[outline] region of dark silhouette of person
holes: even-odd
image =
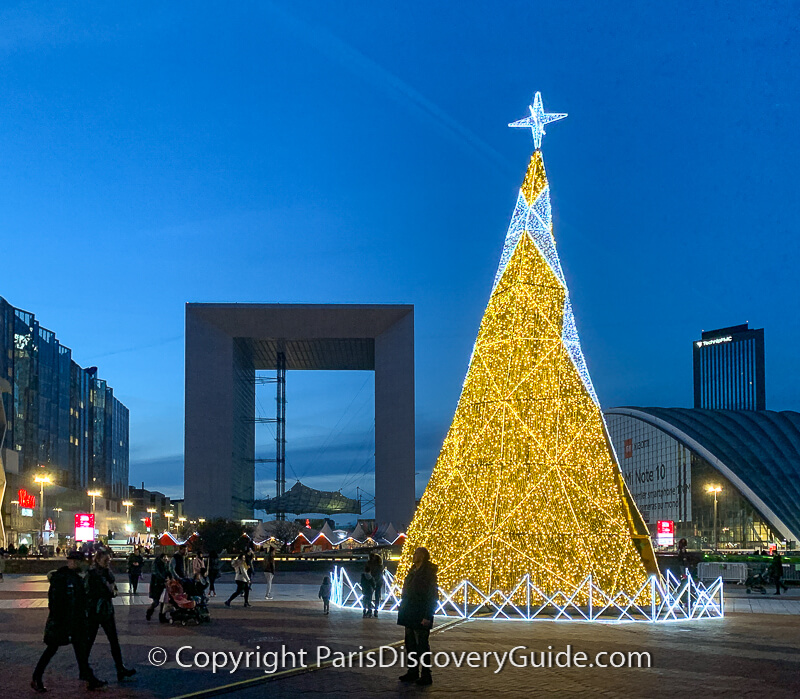
[[[781,593],[781,588],[783,588],[784,592],[788,591],[788,587],[783,582],[783,569],[782,558],[778,552],[776,551],[772,559],[770,566],[770,572],[772,579],[776,585],[776,592],[773,594],[780,595]]]
[[[116,668],[118,681],[122,681],[136,673],[135,669],[129,669],[124,666],[116,627],[113,600],[117,593],[113,574],[109,567],[110,555],[105,551],[96,553],[94,564],[87,573],[86,582],[88,613],[88,652],[90,653],[96,638],[99,628],[102,627],[109,642],[112,656]]]
[[[374,595],[373,616],[377,618],[382,596],[383,586],[383,574],[384,566],[382,557],[376,553],[372,553],[369,558],[372,578],[373,578],[373,591]]]
[[[135,549],[128,558],[128,565],[127,569],[131,590],[131,594],[135,595],[138,594],[138,585],[142,572],[144,560],[139,551]]]
[[[414,552],[412,566],[404,581],[401,601],[398,612],[397,624],[405,627],[405,637],[404,642],[407,653],[417,660],[417,664],[398,679],[403,682],[415,682],[421,685],[428,685],[432,684],[429,636],[432,627],[438,599],[437,566],[430,561],[430,553],[425,547],[419,547]]]
[[[165,613],[164,604],[161,600],[165,591],[166,581],[170,576],[166,553],[161,553],[156,558],[153,563],[148,595],[152,601],[146,612],[146,620],[150,620],[156,608],[159,608],[159,621],[167,624],[169,620]]]
[[[44,639],[46,647],[34,670],[30,686],[39,694],[47,691],[43,683],[43,674],[48,664],[57,652],[60,646],[72,644],[78,665],[80,679],[86,681],[88,689],[96,689],[108,684],[95,676],[89,664],[88,629],[87,608],[88,602],[83,579],[80,574],[80,564],[84,559],[83,554],[77,551],[68,553],[66,565],[51,573],[48,599],[49,615],[45,626]]]

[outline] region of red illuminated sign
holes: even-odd
[[[145,527],[148,529],[152,527],[152,521],[150,517],[145,517],[144,520]]]
[[[668,520],[658,520],[657,523],[657,534],[662,535],[674,535],[674,521]]]
[[[658,546],[674,546],[674,531],[675,533],[674,521],[670,520],[657,520],[657,531],[656,542]]]
[[[18,500],[20,508],[34,509],[36,505],[36,497],[30,494],[24,489],[18,489]]]
[[[93,514],[77,513],[79,514],[75,514],[75,541],[93,541],[95,537],[95,515]]]

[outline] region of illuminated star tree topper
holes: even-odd
[[[527,127],[531,129],[535,147],[538,151],[541,147],[542,136],[546,134],[544,126],[550,123],[567,117],[567,113],[545,113],[543,107],[541,93],[536,91],[533,104],[529,106],[530,116],[519,120],[509,124],[509,127]]]

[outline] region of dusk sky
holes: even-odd
[[[413,303],[416,325],[417,491],[421,494],[452,416],[516,198],[533,147],[530,132],[505,126],[525,116],[535,91],[541,90],[546,111],[570,114],[549,127],[542,146],[552,190],[554,229],[588,365],[602,405],[691,406],[691,343],[704,330],[741,323],[766,330],[767,408],[796,410],[800,405],[798,286],[800,259],[797,164],[800,154],[800,25],[796,2],[727,2],[286,3],[252,2],[0,3],[0,217],[5,265],[0,294],[54,332],[81,366],[95,365],[131,413],[131,482],[179,496],[183,487],[184,306],[186,302]],[[287,488],[298,478],[311,487],[373,492],[373,375],[304,372],[287,378]],[[273,414],[274,398],[267,389],[259,392],[260,413]],[[273,472],[263,468],[257,493],[271,495]],[[258,431],[260,452],[273,451],[270,433]]]

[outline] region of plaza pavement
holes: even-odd
[[[726,588],[726,619],[656,625],[644,624],[594,625],[579,623],[470,621],[450,625],[439,622],[431,640],[433,651],[502,653],[520,645],[536,651],[565,651],[568,645],[592,658],[599,652],[649,652],[651,668],[515,668],[508,665],[495,675],[496,660],[487,668],[450,667],[435,670],[433,687],[404,686],[396,680],[403,668],[322,668],[260,681],[268,676],[260,669],[239,669],[235,674],[177,667],[175,653],[179,647],[191,646],[193,652],[276,650],[307,651],[307,665],[314,665],[318,645],[342,652],[372,649],[402,640],[393,613],[377,619],[362,619],[359,612],[332,608],[330,616],[323,616],[316,596],[319,582],[294,575],[274,586],[274,601],[263,601],[264,584],[255,584],[250,609],[243,608],[239,597],[229,610],[221,604],[234,587],[230,581],[217,585],[221,594],[210,602],[213,623],[196,627],[162,625],[144,618],[147,585],[140,586],[140,597],[128,596],[126,583],[120,583],[122,595],[116,599],[117,623],[126,663],[138,669],[135,679],[122,685],[113,682],[101,692],[109,698],[154,699],[182,696],[231,685],[232,696],[242,699],[270,696],[348,697],[474,696],[731,697],[800,697],[800,590],[793,589],[784,597],[746,595],[741,588]],[[47,612],[47,583],[43,576],[8,576],[0,586],[0,668],[4,698],[34,696],[28,685],[31,670],[43,648],[42,633]],[[44,675],[49,697],[84,697],[88,693],[76,679],[75,660],[70,648],[62,648]],[[115,675],[106,639],[101,630],[90,661],[98,675],[111,681]],[[161,668],[148,663],[148,654],[155,645],[165,650],[169,659]]]

